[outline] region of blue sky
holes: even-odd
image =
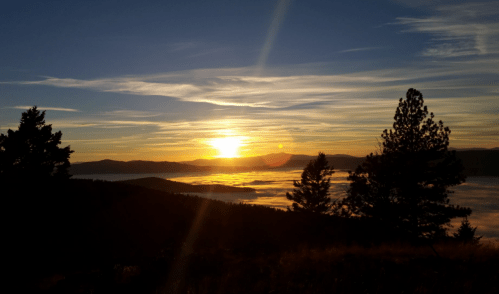
[[[472,147],[499,147],[499,2],[449,1],[266,1],[11,1],[1,6],[0,14],[0,132],[17,128],[21,113],[33,104],[46,111],[46,121],[63,132],[63,145],[71,145],[73,162],[108,158],[124,160],[144,159],[176,161],[221,156],[210,142],[218,138],[236,138],[240,141],[239,155],[247,156],[278,152],[313,154],[319,152],[364,155],[376,150],[376,140],[384,129],[391,127],[398,100],[411,87],[421,91],[430,110],[452,130],[451,146],[459,148]]]

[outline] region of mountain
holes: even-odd
[[[223,167],[225,168],[230,167],[250,167],[265,168],[288,167],[295,167],[302,168],[306,166],[309,162],[317,157],[316,155],[305,155],[281,153],[275,153],[266,155],[253,157],[239,158],[227,158],[205,159],[199,159],[192,161],[185,161],[180,163],[198,166]],[[330,163],[337,169],[355,169],[356,166],[362,162],[364,158],[341,154],[335,155],[326,155]]]
[[[462,161],[464,168],[464,174],[467,176],[499,176],[499,148],[485,149],[476,148],[474,149],[456,149],[456,156]],[[365,157],[357,157],[346,155],[326,155],[329,162],[335,169],[352,170],[352,171],[363,162]],[[316,156],[300,155],[294,155],[281,167],[292,167],[303,168],[311,160],[316,158]]]
[[[146,178],[134,179],[130,180],[118,181],[116,182],[119,183],[134,185],[162,191],[172,193],[206,193],[210,192],[215,193],[227,193],[250,192],[255,192],[255,189],[246,187],[237,187],[221,185],[195,185],[178,182],[159,178],[155,177],[148,177]]]
[[[312,155],[295,155],[283,153],[276,153],[262,156],[243,158],[232,158],[200,159],[192,161],[176,162],[132,161],[126,162],[120,161],[106,160],[73,164],[70,169],[70,174],[76,175],[87,174],[119,174],[162,173],[195,172],[236,172],[266,170],[274,168],[290,168],[303,169],[309,162],[318,156]],[[485,149],[456,150],[456,154],[462,161],[465,168],[464,173],[468,176],[499,176],[499,148]],[[326,155],[329,162],[336,170],[353,170],[364,161],[364,157],[356,157],[348,155],[339,154],[337,155]]]
[[[341,170],[353,170],[364,161],[364,157],[356,157],[348,155],[343,155],[325,155],[330,165],[334,166],[334,169]],[[284,167],[288,167],[303,168],[312,160],[316,159],[318,156],[300,155],[293,155],[286,163],[281,166]]]
[[[210,171],[212,168],[206,167],[189,165],[175,162],[134,161],[127,162],[110,160],[102,160],[100,161],[79,163],[75,164],[72,164],[69,172],[74,175],[89,174],[128,174],[151,173],[165,173],[188,172]]]
[[[448,150],[453,151],[451,150],[460,151],[480,151],[484,150],[493,151],[499,151],[499,147],[489,148],[482,148],[478,147],[468,148],[459,148],[449,147]]]
[[[499,176],[499,149],[495,148],[494,149],[480,150],[472,150],[456,151],[457,157],[461,159],[465,168],[464,173],[468,176]]]
[[[243,158],[226,158],[204,159],[198,159],[191,161],[184,161],[179,163],[197,166],[213,166],[211,167],[220,166],[226,167],[239,166],[251,167],[256,166],[267,166],[261,157],[245,157]]]

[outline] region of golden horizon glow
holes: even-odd
[[[243,144],[242,143],[242,139],[237,137],[226,137],[224,138],[217,138],[213,139],[210,141],[210,145],[218,150],[218,154],[219,153],[217,157],[224,158],[234,158],[239,157],[239,146],[240,148]]]

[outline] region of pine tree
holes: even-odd
[[[14,131],[10,129],[7,131],[7,135],[0,134],[0,180],[21,180],[30,179],[43,180],[49,178],[54,178],[65,179],[69,178],[68,169],[70,166],[69,158],[72,151],[69,146],[62,148],[57,147],[61,142],[62,133],[59,131],[52,135],[52,125],[45,125],[45,111],[41,112],[34,106],[23,113],[18,130]]]
[[[442,121],[435,123],[433,112],[428,118],[428,111],[421,93],[414,89],[408,89],[405,100],[400,98],[394,119],[393,130],[384,130],[381,136],[383,140],[380,154],[370,154],[362,165],[348,175],[351,182],[347,197],[343,200],[342,204],[349,208],[351,215],[368,217],[384,221],[388,224],[407,233],[412,236],[429,238],[445,234],[445,227],[452,218],[471,215],[471,209],[450,205],[448,196],[453,192],[447,188],[464,183],[463,165],[453,152],[448,151],[450,129],[444,126]]]
[[[476,237],[475,235],[476,233],[477,227],[472,227],[470,223],[467,218],[466,216],[461,223],[461,226],[458,228],[457,232],[453,234],[453,237],[458,241],[463,243],[464,244],[476,245],[480,242],[479,241],[483,236]]]
[[[293,184],[295,188],[292,193],[286,193],[287,199],[293,201],[292,208],[288,207],[288,210],[298,212],[302,212],[324,214],[328,213],[331,209],[333,204],[329,197],[330,177],[334,172],[333,167],[329,166],[324,153],[319,153],[318,157],[315,160],[311,160],[304,169],[302,173],[300,182],[294,180]]]

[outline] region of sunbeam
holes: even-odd
[[[255,74],[260,75],[266,63],[271,50],[275,39],[281,25],[284,19],[285,15],[290,3],[290,0],[280,0],[275,10],[273,15],[273,19],[267,34],[266,40],[259,56],[256,68]]]

